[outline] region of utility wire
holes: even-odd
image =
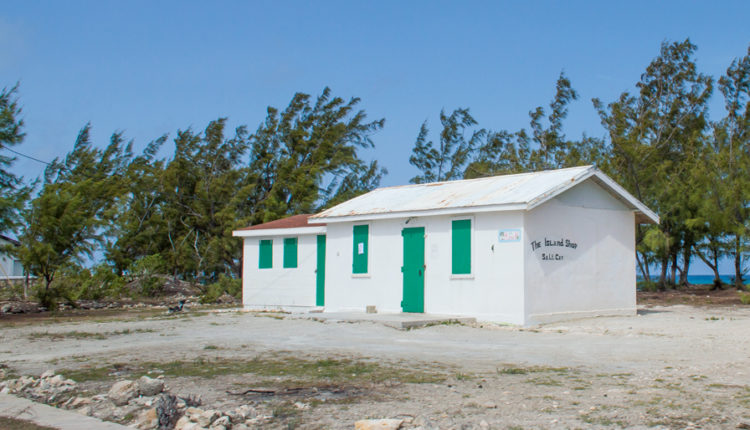
[[[7,147],[2,148],[11,152],[21,156],[47,165],[51,165],[51,163],[44,161],[28,155],[19,152]]]

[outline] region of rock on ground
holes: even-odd
[[[116,406],[122,406],[128,403],[128,401],[138,396],[138,386],[134,381],[125,380],[115,383],[108,392],[108,397]]]
[[[362,420],[355,422],[355,430],[398,430],[403,423],[403,419],[375,419],[373,420]]]
[[[159,379],[155,379],[144,375],[137,380],[138,391],[141,395],[146,396],[154,396],[162,392],[164,388],[164,384],[163,380]]]

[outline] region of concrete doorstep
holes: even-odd
[[[30,421],[40,425],[63,430],[121,430],[130,428],[119,424],[102,421],[92,417],[84,416],[75,412],[56,408],[51,406],[35,402],[22,398],[7,394],[0,394],[0,416]]]

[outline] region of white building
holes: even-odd
[[[322,226],[264,232],[263,240],[272,240],[272,257],[281,259],[281,241],[298,237],[300,258],[311,261],[296,273],[278,269],[256,269],[259,265],[260,231],[267,223],[235,234],[245,236],[243,285],[253,295],[243,298],[244,305],[323,306],[325,311],[364,311],[367,306],[375,306],[379,312],[420,312],[472,316],[476,319],[526,325],[591,315],[628,315],[636,312],[635,223],[657,223],[659,217],[596,168],[587,166],[567,169],[448,182],[380,188],[310,217],[308,223],[326,223]],[[319,259],[323,262],[324,301],[313,303],[314,270]],[[324,235],[322,257],[315,246],[318,235]]]
[[[2,248],[9,245],[17,246],[18,242],[4,235],[0,235],[0,281],[7,280],[19,280],[24,279],[24,272],[23,267],[19,260],[14,257],[3,250]]]
[[[286,218],[234,231],[232,235],[244,238],[243,251],[243,306],[249,309],[282,309],[307,308],[324,305],[324,297],[326,240],[324,224],[316,226],[308,224],[309,215],[297,215]]]

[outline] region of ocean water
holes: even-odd
[[[695,285],[706,285],[713,284],[714,275],[688,275],[688,283]],[[734,281],[734,275],[720,275],[720,277],[725,284],[732,284]],[[652,280],[658,280],[659,273],[658,272],[655,274],[652,273]],[[745,280],[745,284],[748,284],[750,281],[748,276],[746,274]],[[638,275],[636,280],[639,282],[643,280],[642,276]]]

